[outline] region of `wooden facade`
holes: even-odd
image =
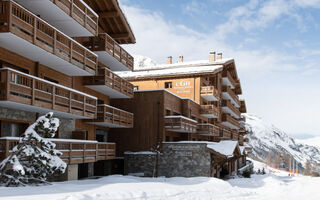
[[[135,43],[134,36],[116,0],[106,0],[97,4],[113,5],[115,15],[120,17],[116,21],[111,18],[105,21],[106,13],[96,12],[97,8],[89,8],[90,5],[95,6],[95,2],[76,0],[71,1],[65,0],[21,1],[0,0],[0,109],[9,109],[14,113],[29,112],[36,116],[51,111],[58,117],[69,123],[63,125],[73,129],[67,133],[59,131],[58,135],[63,137],[53,140],[57,145],[57,149],[63,152],[62,159],[69,164],[77,164],[95,162],[103,160],[111,160],[115,158],[115,143],[110,143],[107,134],[112,129],[133,127],[134,114],[109,105],[111,99],[116,98],[129,99],[133,97],[133,85],[112,72],[116,67],[123,66],[128,70],[133,70],[133,57],[117,43]],[[17,142],[16,138],[0,134],[0,160],[6,157]],[[85,37],[90,38],[97,38],[101,39],[105,54],[97,54],[90,50],[90,46],[84,46],[76,39]],[[17,120],[8,115],[8,118],[1,118],[0,120],[9,123],[28,125],[31,120]],[[56,21],[52,13],[57,11],[56,16],[63,11],[65,19]],[[116,35],[125,32],[129,34],[128,39],[120,38]],[[106,23],[110,27],[121,27],[117,30],[111,29],[105,32]],[[39,10],[40,6],[44,10]]]

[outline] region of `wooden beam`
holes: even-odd
[[[128,38],[129,37],[129,33],[113,33],[109,34],[112,38],[117,39],[121,39]]]
[[[111,18],[119,16],[119,12],[115,11],[105,11],[101,12],[98,12],[99,17],[102,18]]]

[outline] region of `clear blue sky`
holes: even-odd
[[[175,60],[180,55],[184,55],[185,60],[196,60],[207,59],[209,51],[223,52],[223,56],[235,58],[244,92],[243,96],[247,101],[248,112],[259,115],[295,137],[302,137],[312,135],[320,135],[320,105],[320,68],[319,64],[320,58],[320,0],[272,0],[266,1],[252,0],[248,1],[232,0],[141,0],[121,0],[121,5],[136,36],[137,44],[125,46],[131,53],[147,56],[162,64],[167,56],[173,56]]]

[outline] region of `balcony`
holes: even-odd
[[[219,136],[220,130],[220,128],[214,125],[210,124],[197,124],[197,133],[201,134],[199,135],[208,136]]]
[[[222,85],[224,86],[228,86],[232,89],[235,89],[235,87],[237,83],[233,78],[230,73],[229,71],[224,71],[222,74]]]
[[[41,19],[13,1],[0,1],[0,46],[25,57],[38,62],[62,73],[72,76],[82,76],[95,74],[96,68],[98,61],[97,55],[92,52],[81,45],[74,40],[45,22],[45,21]]]
[[[229,86],[223,86],[222,89],[222,98],[225,100],[230,100],[233,105],[237,108],[241,107],[240,106],[240,102],[238,97],[232,90]]]
[[[165,126],[166,130],[168,130],[174,132],[191,133],[195,133],[197,130],[197,121],[191,119],[183,116],[165,116]]]
[[[55,115],[70,118],[94,118],[96,114],[96,110],[97,98],[61,85],[50,82],[40,78],[36,77],[17,71],[7,68],[0,69],[0,105],[6,107],[22,110],[41,113],[46,113],[49,111],[53,111]]]
[[[43,19],[65,33],[70,36],[92,36],[97,35],[98,31],[98,15],[86,4],[81,0],[15,0],[15,1]]]
[[[232,134],[231,131],[230,131],[226,129],[221,129],[220,132],[218,139],[223,140],[230,140],[232,138]]]
[[[240,123],[229,114],[223,114],[222,116],[222,120],[221,124],[223,124],[223,125],[232,129],[238,129],[236,130],[240,129]]]
[[[245,100],[241,99],[240,102],[240,108],[239,109],[241,113],[246,113],[247,111],[246,107]]]
[[[201,91],[200,93],[202,98],[203,98],[208,101],[219,101],[220,97],[219,98],[218,90],[215,89],[214,86],[203,86],[201,87]]]
[[[86,87],[96,91],[107,95],[111,98],[133,98],[133,94],[134,86],[129,82],[124,79],[123,79],[112,72],[109,69],[105,68],[100,68],[98,71],[98,75],[96,76],[89,76],[83,77],[83,83]]]
[[[91,50],[99,56],[99,62],[107,66],[113,71],[128,71],[128,70],[132,71],[133,69],[134,62],[134,58],[126,51],[111,37],[108,34],[105,33],[101,34],[97,35],[99,36],[91,37],[79,37],[75,39]]]
[[[239,134],[235,132],[233,132],[232,135],[231,140],[238,141],[239,137]]]
[[[238,119],[240,119],[241,115],[241,114],[239,110],[240,109],[235,108],[231,102],[230,100],[224,100],[223,99],[221,108],[222,112],[227,113],[231,115],[235,118]]]
[[[239,145],[242,146],[244,145],[244,140],[243,135],[240,134],[239,137],[238,141],[239,139]]]
[[[200,112],[201,116],[203,116],[209,118],[219,118],[220,114],[220,112],[218,108],[214,105],[201,105],[201,109]]]
[[[103,104],[104,105],[98,105],[97,110],[97,118],[95,119],[88,119],[84,120],[86,123],[91,124],[95,124],[95,125],[107,127],[112,128],[133,128],[133,114],[129,112],[113,107],[112,106]]]
[[[101,160],[110,160],[115,158],[115,143],[102,143],[95,141],[80,140],[66,139],[48,139],[56,144],[56,149],[62,152],[61,159],[68,164],[75,164],[95,162]],[[0,161],[4,159],[11,154],[12,150],[19,142],[19,138],[15,137],[6,137],[4,138],[0,138]]]

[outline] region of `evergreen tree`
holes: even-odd
[[[19,144],[12,149],[12,154],[0,163],[0,185],[9,186],[23,186],[32,184],[35,185],[47,183],[46,179],[53,175],[64,173],[66,168],[66,164],[59,157],[62,153],[54,149],[56,145],[52,142],[44,138],[53,138],[59,126],[59,119],[53,117],[53,113],[50,112],[44,116],[39,117],[36,122],[29,126],[18,143]]]

